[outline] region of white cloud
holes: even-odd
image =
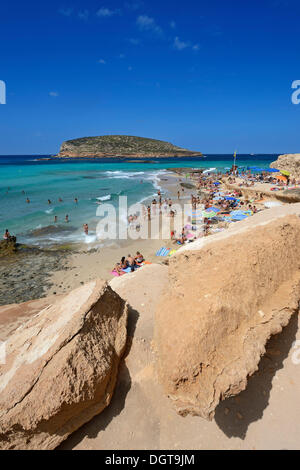
[[[80,11],[79,10],[78,15],[79,19],[86,21],[89,17],[89,10],[85,9],[86,10]]]
[[[106,61],[103,59],[101,59],[97,62],[101,64],[106,64]]]
[[[119,9],[115,10],[112,10],[106,7],[102,7],[96,12],[97,16],[102,17],[110,17],[116,15],[116,14],[120,14],[120,10]]]
[[[54,97],[58,97],[59,95],[59,93],[54,91],[50,91],[52,92],[49,92],[49,96]]]
[[[177,51],[182,51],[188,48],[192,49],[192,50],[196,52],[201,49],[200,48],[199,44],[193,44],[189,41],[181,41],[179,37],[175,37],[173,44],[174,49],[179,50]]]
[[[175,49],[181,51],[187,48],[190,44],[187,42],[182,41],[178,38],[180,37],[175,37],[173,45]]]
[[[160,26],[157,25],[156,21],[152,18],[146,15],[141,15],[137,18],[136,23],[138,27],[141,31],[149,31],[158,35],[162,35],[162,30]]]
[[[72,15],[73,11],[73,9],[71,8],[61,8],[57,11],[60,11],[58,12],[64,16],[70,17]]]

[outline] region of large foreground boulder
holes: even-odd
[[[286,154],[284,155],[280,155],[277,160],[271,163],[269,167],[275,168],[279,170],[284,170],[290,172],[291,176],[291,177],[300,178],[300,154]]]
[[[212,420],[216,406],[221,400],[239,393],[246,388],[248,377],[256,371],[261,357],[265,352],[265,346],[270,336],[279,333],[288,323],[293,313],[298,311],[300,298],[300,219],[296,216],[287,216],[261,226],[249,228],[237,235],[229,232],[222,238],[208,237],[202,248],[196,251],[188,250],[180,252],[170,260],[169,273],[169,285],[163,298],[156,311],[155,344],[158,354],[159,376],[167,394],[173,401],[176,409],[181,415],[194,414]]]
[[[6,343],[6,364],[0,366],[0,449],[52,449],[59,445],[67,436],[104,409],[110,402],[116,381],[119,362],[126,344],[127,305],[104,281],[95,281],[78,288],[43,310],[15,332]]]

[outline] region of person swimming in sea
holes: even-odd
[[[74,200],[77,205],[78,202],[78,198],[76,196]]]
[[[87,235],[88,235],[89,227],[88,229],[88,224],[83,224],[84,233]]]
[[[49,198],[48,200],[48,204],[50,205],[51,204],[51,200]]]
[[[57,216],[54,216],[54,223],[57,223],[58,219]]]
[[[68,222],[69,222],[69,217],[67,214],[65,217],[65,221]]]
[[[26,201],[29,205],[30,202],[29,197],[28,199],[27,197]]]

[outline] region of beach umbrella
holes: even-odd
[[[225,199],[231,201],[236,201],[236,198],[232,197],[230,197],[226,196]]]
[[[285,170],[281,170],[281,174],[285,176],[290,176],[290,172],[289,172]]]
[[[216,213],[215,212],[211,212],[203,211],[202,214],[203,218],[212,218],[216,216]]]
[[[275,174],[274,177],[275,178],[282,181],[286,182],[287,181],[287,177],[281,174]]]
[[[216,213],[220,211],[221,210],[216,207],[212,207],[207,209],[206,208],[205,212],[214,212]]]
[[[250,167],[247,169],[250,169],[252,171],[261,172],[265,171],[265,169],[257,167]]]
[[[247,217],[246,215],[238,214],[240,215],[235,215],[230,218],[235,221],[240,221],[246,219]]]

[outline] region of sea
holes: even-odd
[[[140,202],[146,203],[156,195],[164,175],[168,169],[179,167],[208,169],[226,172],[233,164],[233,155],[213,155],[209,154],[202,157],[163,158],[145,159],[140,162],[134,163],[124,159],[61,159],[39,160],[50,156],[45,155],[0,156],[0,236],[7,228],[11,235],[15,235],[20,243],[38,246],[77,243],[83,243],[90,247],[96,242],[97,209],[100,204],[109,203],[118,206],[119,196],[127,196],[128,206]],[[277,159],[277,154],[270,155],[238,155],[236,162],[240,169],[246,169],[251,167],[268,168],[271,162]],[[85,235],[82,228],[84,223],[89,224],[89,234]],[[67,214],[69,222],[64,221]],[[53,223],[55,215],[58,221]],[[31,203],[26,202],[27,197]],[[74,202],[77,197],[78,203]]]

